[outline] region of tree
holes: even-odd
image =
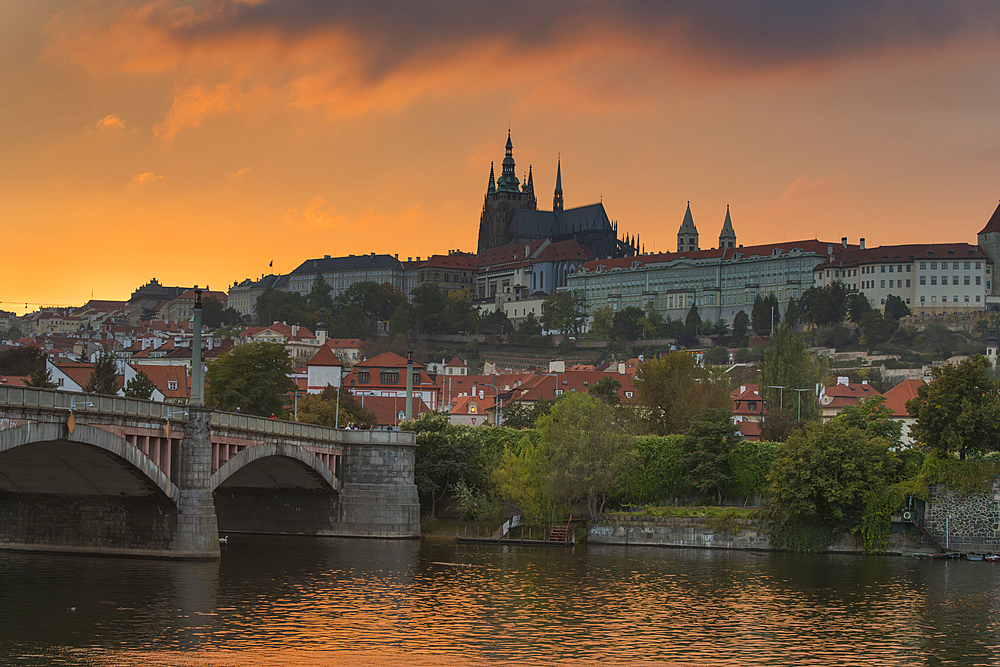
[[[361,308],[353,304],[348,304],[339,310],[328,325],[329,336],[333,338],[353,338],[366,339],[376,335],[372,321]]]
[[[414,327],[418,332],[431,334],[444,332],[445,327],[445,295],[436,283],[430,282],[424,282],[411,291],[411,301],[413,305]]]
[[[751,316],[752,328],[756,335],[770,335],[772,332],[772,320],[775,326],[780,322],[781,316],[776,295],[773,292],[765,297],[758,295],[754,301]]]
[[[836,280],[829,286],[817,288],[810,288],[803,293],[800,303],[800,310],[803,314],[803,319],[817,326],[841,323],[847,314],[847,289],[841,281]]]
[[[25,384],[29,387],[55,389],[57,386],[46,363],[34,370]]]
[[[593,317],[590,330],[603,340],[607,340],[611,337],[613,330],[613,325],[614,311],[609,305],[605,305],[594,310]]]
[[[517,330],[518,334],[526,336],[539,336],[542,332],[542,327],[540,322],[535,318],[534,313],[528,313],[524,320],[519,324]]]
[[[884,316],[887,318],[897,322],[902,317],[910,316],[911,312],[908,306],[907,307],[902,298],[896,295],[889,295],[886,299],[884,310]]]
[[[390,336],[402,335],[407,336],[414,327],[414,314],[412,305],[408,302],[403,302],[393,312],[388,321],[388,328]]]
[[[784,319],[786,326],[793,329],[801,318],[801,314],[799,302],[792,296],[787,303],[784,315]]]
[[[822,377],[822,366],[811,358],[802,337],[786,327],[779,327],[772,337],[772,346],[766,350],[761,367],[761,391],[767,411],[766,421],[797,420],[800,413],[802,421],[817,417],[815,387]],[[793,391],[797,389],[806,390],[801,392]],[[771,387],[784,387],[779,389]]]
[[[641,336],[646,339],[655,338],[661,334],[665,321],[661,313],[656,309],[653,301],[649,300],[646,305],[643,317],[639,318],[638,323],[641,329]]]
[[[737,347],[744,347],[747,343],[747,333],[750,323],[749,317],[745,311],[741,310],[733,317],[732,328],[732,344]]]
[[[285,415],[285,395],[296,388],[289,376],[292,372],[291,359],[283,346],[276,343],[253,342],[233,347],[208,365],[207,369],[205,397],[206,403],[221,410],[234,411],[238,408],[244,413],[266,417],[272,414]]]
[[[1000,450],[1000,397],[997,385],[991,378],[989,365],[984,357],[977,355],[957,365],[932,367],[933,382],[919,387],[916,397],[906,403],[906,409],[916,420],[910,431],[911,436],[937,452],[944,454],[954,453],[964,460],[970,453],[982,453]]]
[[[126,385],[124,389],[124,395],[127,397],[148,400],[152,397],[153,393],[156,389],[155,385],[143,371],[139,371]]]
[[[860,326],[863,334],[861,342],[866,346],[869,355],[873,354],[876,347],[881,345],[890,339],[898,325],[897,321],[885,318],[880,311],[874,310],[870,310],[863,315],[860,322]]]
[[[717,364],[729,363],[729,350],[724,346],[714,346],[706,351],[704,358],[704,363]]]
[[[492,477],[492,481],[499,495],[520,509],[528,523],[536,525],[560,521],[563,513],[561,504],[551,498],[546,486],[550,462],[550,454],[534,432],[530,432],[513,443],[506,443]]]
[[[475,331],[478,315],[477,311],[466,297],[469,293],[464,290],[452,290],[445,299],[444,323],[446,332],[454,334],[463,333],[471,333]],[[513,326],[508,323],[509,328],[504,329],[503,333],[513,333]]]
[[[825,548],[836,534],[857,529],[869,499],[877,497],[893,480],[897,462],[889,450],[890,441],[871,436],[864,430],[849,426],[845,423],[832,421],[826,424],[811,423],[777,446],[770,474],[769,505],[762,515],[762,523],[775,546],[803,550],[817,550]]]
[[[582,500],[586,501],[591,520],[596,523],[609,494],[619,482],[623,474],[635,459],[633,441],[616,426],[613,409],[591,396],[574,392],[556,403],[550,414],[539,419],[537,427],[541,441],[551,454],[547,485],[554,497],[566,503],[572,503]]]
[[[701,319],[696,306],[693,302],[686,316],[681,334],[677,338],[678,342],[685,347],[691,347],[698,344],[699,329],[701,325]]]
[[[108,395],[118,395],[118,380],[117,361],[114,353],[109,347],[103,347],[100,352],[95,363],[94,368],[87,383],[84,387],[84,392]]]
[[[586,320],[587,314],[585,296],[572,291],[561,291],[553,294],[545,299],[542,304],[542,312],[541,323],[546,330],[561,332],[567,334],[578,334]]]
[[[885,406],[885,396],[877,395],[844,408],[832,421],[863,430],[871,437],[881,438],[898,447],[901,443],[902,423],[894,419],[892,410]]]
[[[532,403],[523,403],[519,401],[515,401],[503,406],[502,421],[503,425],[513,429],[520,429],[533,428],[538,418],[549,413],[555,401],[547,399],[542,399]]]
[[[506,314],[502,309],[497,309],[486,314],[480,319],[478,327],[479,333],[493,335],[498,335],[502,333],[512,333],[514,328]]]
[[[363,315],[366,329],[373,335],[378,331],[379,323],[388,321],[398,307],[406,301],[405,296],[389,283],[379,283],[372,281],[359,281],[352,284],[335,298],[332,303],[335,310],[339,311],[350,306],[355,306]],[[328,298],[321,285],[315,285],[309,297],[311,306],[317,310]],[[314,296],[315,291],[322,293]]]
[[[30,345],[26,347],[12,347],[0,352],[0,375],[17,376],[26,376],[30,375],[40,368],[44,368],[46,356],[39,348]]]
[[[850,295],[848,302],[848,314],[850,321],[856,324],[860,323],[864,315],[872,310],[868,298],[861,292]]]
[[[634,379],[640,405],[636,407],[636,419],[648,433],[663,435],[684,432],[693,418],[710,408],[730,408],[730,401],[728,381],[721,372],[697,365],[694,355],[679,351],[668,353],[663,358],[646,361],[640,368]]]
[[[370,428],[378,425],[377,417],[372,411],[365,409],[349,390],[328,385],[320,394],[312,394],[298,397],[298,422],[334,427],[343,427],[348,424],[353,424],[360,428]],[[338,398],[340,404],[338,412]]]
[[[642,334],[642,325],[640,321],[645,318],[645,314],[643,310],[634,306],[630,306],[615,313],[613,318],[612,333],[612,338],[616,340],[625,340],[630,341],[639,339]]]
[[[480,464],[478,443],[469,430],[448,423],[448,415],[438,412],[427,412],[418,420],[403,422],[399,428],[416,432],[417,445],[414,478],[419,494],[430,507],[431,514],[435,516],[438,503],[445,498],[454,485],[460,481],[473,488],[482,486],[482,468]]]
[[[623,386],[618,379],[609,376],[601,379],[589,387],[589,394],[608,405],[616,405],[620,403],[619,389]]]
[[[691,423],[681,445],[681,466],[687,482],[698,493],[704,496],[715,495],[718,504],[722,505],[722,492],[730,482],[729,452],[739,440],[739,429],[733,422],[730,410],[716,408],[708,410],[695,418]]]

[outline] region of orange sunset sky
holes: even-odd
[[[619,0],[359,2],[288,0],[135,1],[0,0],[0,309],[22,312],[39,304],[74,305],[91,298],[123,299],[147,280],[224,289],[245,278],[290,271],[308,257],[373,252],[421,257],[455,248],[473,251],[491,161],[501,162],[509,125],[519,178],[532,166],[540,207],[550,209],[557,157],[561,154],[566,207],[602,201],[621,231],[639,235],[647,251],[672,250],[688,199],[705,248],[716,243],[728,203],[740,244],[812,238],[866,237],[868,245],[927,241],[974,242],[1000,197],[1000,2],[743,0],[634,2]]]

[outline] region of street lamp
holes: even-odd
[[[802,392],[811,391],[810,389],[800,389],[790,388],[790,390],[798,392],[799,399],[798,404],[798,421],[801,421],[801,400]]]

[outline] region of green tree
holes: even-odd
[[[732,344],[737,347],[745,347],[747,344],[747,334],[750,324],[750,319],[745,311],[741,310],[733,317],[732,330]]]
[[[114,353],[109,347],[103,347],[100,352],[95,362],[93,370],[87,383],[84,387],[84,392],[108,395],[118,395],[118,380],[117,361]]]
[[[611,337],[613,330],[614,311],[608,304],[593,310],[593,318],[590,330],[603,340],[607,340]]]
[[[608,376],[601,379],[589,387],[589,394],[608,405],[616,405],[620,403],[619,389],[623,386],[617,378]]]
[[[739,429],[733,422],[730,409],[709,409],[695,418],[691,423],[681,444],[681,466],[687,482],[699,495],[706,496],[715,495],[717,504],[722,504],[722,493],[730,482],[729,453],[739,439]]]
[[[547,484],[553,497],[567,504],[586,501],[591,520],[596,522],[603,509],[608,496],[622,478],[625,472],[635,459],[633,441],[616,426],[613,409],[591,396],[574,392],[555,404],[550,414],[539,419],[537,427],[541,442],[551,453]]]
[[[267,287],[258,297],[255,307],[258,325],[267,326],[275,322],[286,322],[291,325],[305,326],[310,327],[314,325],[306,299],[302,296],[295,292],[286,292]]]
[[[850,295],[848,299],[848,314],[850,321],[856,324],[860,323],[864,315],[872,310],[868,299],[864,294],[859,292]]]
[[[328,330],[331,338],[353,338],[364,339],[374,337],[375,333],[373,322],[359,306],[352,304],[348,304],[339,310],[329,323]]]
[[[642,338],[648,339],[658,337],[662,332],[665,321],[661,313],[656,309],[653,301],[649,300],[646,305],[643,317],[639,317],[638,324],[640,325]]]
[[[31,345],[26,347],[10,347],[0,353],[0,375],[17,376],[26,376],[30,375],[40,368],[44,368],[46,356],[38,347]]]
[[[910,431],[911,437],[938,452],[957,454],[963,461],[970,453],[984,453],[1000,450],[1000,397],[997,385],[991,377],[989,365],[984,357],[977,355],[957,365],[932,367],[933,382],[919,387],[916,397],[906,403],[906,409],[916,420]]]
[[[446,296],[436,283],[430,282],[424,282],[411,291],[411,301],[413,305],[414,327],[417,331],[428,334],[443,333],[446,328],[445,316]]]
[[[951,355],[951,350],[954,349],[955,335],[944,323],[931,323],[923,330],[923,337],[926,347],[936,355],[940,359],[945,359]]]
[[[812,359],[805,345],[804,339],[787,327],[779,327],[772,337],[772,344],[765,352],[761,368],[761,391],[768,412],[764,423],[797,421],[800,413],[802,420],[814,419],[817,415],[815,388],[823,376],[823,366]],[[784,434],[779,434],[771,438],[777,439]],[[784,387],[779,389],[771,387]]]
[[[298,422],[334,427],[343,427],[351,423],[360,428],[371,428],[379,425],[376,416],[372,411],[365,409],[349,390],[328,386],[319,394],[311,394],[298,397]],[[340,404],[339,409],[337,405],[338,399]]]
[[[528,523],[534,525],[549,524],[562,519],[563,506],[551,497],[546,484],[550,466],[550,454],[534,432],[522,436],[516,443],[506,443],[497,466],[494,471],[492,480],[499,496],[520,508]]]
[[[884,310],[884,316],[887,318],[897,322],[902,317],[910,316],[911,312],[909,308],[905,303],[902,298],[896,295],[889,295],[886,299]]]
[[[761,523],[775,546],[803,551],[825,549],[840,532],[858,530],[867,504],[878,497],[893,482],[898,463],[889,450],[890,443],[882,438],[872,437],[864,430],[833,422],[822,424],[814,422],[806,425],[804,430],[794,432],[787,441],[777,446],[770,476],[769,505],[761,514]]]
[[[413,306],[408,302],[403,302],[393,312],[388,321],[388,329],[390,336],[394,336],[401,335],[408,336],[414,327],[414,317]]]
[[[715,364],[724,364],[729,362],[729,350],[724,346],[714,346],[706,351],[704,358],[704,363]]]
[[[527,336],[539,336],[542,332],[542,327],[540,322],[535,318],[534,313],[528,313],[524,320],[518,325],[517,332],[522,335]]]
[[[784,319],[786,326],[793,329],[797,325],[801,318],[801,312],[799,303],[793,296],[787,303],[784,315]]]
[[[337,296],[333,301],[334,308],[338,310],[352,305],[358,308],[364,315],[368,330],[374,334],[379,329],[379,323],[387,322],[399,306],[406,301],[405,296],[389,283],[379,283],[372,281],[358,281],[351,285]],[[317,300],[317,306],[323,303]],[[311,293],[310,302],[314,301]]]
[[[772,321],[776,327],[780,323],[781,315],[776,295],[772,292],[765,297],[760,295],[756,296],[754,301],[751,316],[751,320],[753,331],[758,335],[771,335]]]
[[[520,429],[533,428],[538,418],[549,413],[554,402],[545,398],[532,403],[523,403],[518,400],[502,406],[502,421],[503,425],[513,429]]]
[[[275,343],[254,342],[233,347],[207,366],[205,398],[207,404],[226,411],[234,411],[238,408],[244,413],[266,417],[274,414],[281,416],[286,414],[284,407],[285,395],[296,388],[289,376],[292,372],[291,359],[283,346]]]
[[[473,488],[481,488],[483,471],[479,459],[479,443],[469,430],[448,424],[448,415],[438,412],[427,412],[417,420],[403,422],[399,428],[416,432],[417,447],[414,474],[414,479],[420,496],[429,509],[432,516],[436,514],[437,506],[460,481]]]
[[[637,423],[645,432],[660,435],[684,432],[695,417],[709,408],[730,408],[730,401],[728,381],[721,372],[697,365],[694,355],[679,351],[668,353],[663,358],[645,361],[634,378],[639,400],[635,410]]]
[[[124,395],[127,397],[148,400],[152,397],[153,393],[156,389],[155,385],[143,371],[139,371],[126,385],[124,389]]]
[[[698,312],[696,304],[692,304],[685,318],[683,329],[677,337],[677,342],[686,347],[692,347],[698,345],[699,330],[701,325],[701,318]]]
[[[644,311],[638,307],[630,306],[615,313],[613,319],[612,338],[616,340],[634,341],[640,338],[643,330],[641,322],[645,317]]]
[[[466,298],[468,292],[461,290],[453,290],[445,297],[445,308],[444,315],[445,331],[452,334],[471,333],[475,331],[478,318],[477,310],[472,306],[471,301]],[[503,333],[513,333],[513,324],[503,329]]]
[[[897,448],[901,443],[902,423],[894,419],[892,410],[885,406],[885,396],[877,395],[846,407],[831,421],[843,424],[848,427],[858,428],[864,431],[871,437],[882,438]]]
[[[863,315],[860,322],[860,327],[862,331],[862,343],[867,349],[869,355],[874,353],[875,348],[887,342],[891,337],[898,325],[898,321],[885,318],[880,311],[874,310],[870,310]]]
[[[580,332],[587,318],[586,302],[584,295],[571,291],[561,291],[553,294],[545,299],[542,304],[542,312],[541,323],[546,330],[561,332],[567,334],[576,334]]]
[[[55,389],[58,385],[55,383],[47,364],[43,364],[34,370],[25,384],[29,387]]]
[[[498,309],[485,314],[480,320],[478,326],[479,334],[498,335],[502,333],[513,333],[514,327],[506,314],[502,309]]]
[[[848,304],[847,300],[848,294],[845,285],[837,279],[830,286],[810,288],[804,292],[800,301],[800,310],[803,314],[803,320],[818,326],[841,323],[847,315]]]

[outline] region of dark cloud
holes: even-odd
[[[901,49],[932,49],[976,33],[995,39],[1000,19],[1000,3],[983,1],[899,0],[572,0],[484,2],[464,0],[393,0],[366,2],[338,0],[267,0],[253,5],[222,0],[210,6],[215,10],[174,30],[175,37],[182,41],[267,32],[288,40],[336,29],[357,37],[370,77],[377,78],[421,57],[445,57],[451,51],[486,40],[499,40],[520,56],[575,43],[608,29],[630,33],[649,44],[652,52],[662,51],[737,69],[768,69],[827,62]]]

